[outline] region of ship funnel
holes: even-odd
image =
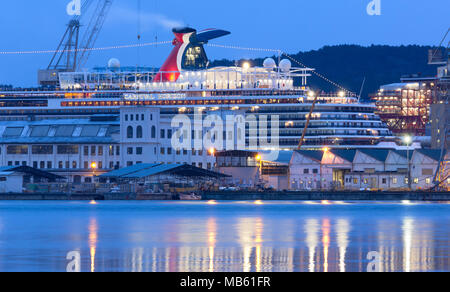
[[[210,65],[203,45],[214,39],[228,35],[231,32],[217,29],[209,29],[198,32],[192,28],[186,27],[184,28],[176,28],[172,30],[176,38],[173,41],[174,48],[168,58],[163,65],[158,73],[153,80],[153,82],[174,82],[178,80],[181,71],[186,70],[194,71],[197,70],[204,70]]]

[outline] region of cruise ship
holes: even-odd
[[[277,138],[278,142],[277,147],[281,150],[294,150],[298,148],[303,132],[307,128],[306,134],[302,143],[302,149],[337,148],[341,149],[374,148],[395,149],[397,140],[375,112],[375,104],[361,103],[356,95],[343,91],[333,94],[314,92],[308,87],[308,79],[315,69],[293,67],[289,58],[266,59],[262,67],[254,66],[249,62],[229,67],[211,67],[204,47],[213,39],[227,36],[229,32],[217,29],[210,29],[198,32],[191,28],[174,29],[173,49],[168,58],[158,71],[148,72],[122,70],[119,60],[111,59],[106,69],[102,72],[98,70],[91,72],[64,72],[59,74],[59,87],[51,90],[40,89],[21,91],[14,90],[0,92],[0,116],[3,121],[43,121],[76,119],[97,119],[119,116],[121,124],[126,117],[120,112],[128,112],[132,109],[158,109],[158,118],[170,125],[170,120],[178,114],[182,114],[194,119],[195,114],[200,112],[205,116],[213,114],[223,117],[227,115],[237,115],[245,117],[255,117],[258,122],[267,120],[269,129],[265,138],[269,140]],[[246,130],[246,149],[252,145],[260,146],[258,141],[264,133],[252,137],[248,124]],[[271,134],[273,117],[276,117],[279,127],[276,137]],[[315,109],[310,113],[315,99]],[[228,134],[224,131],[225,140]],[[121,131],[127,130],[121,126]],[[0,129],[5,131],[6,126]],[[21,135],[27,135],[24,131]]]

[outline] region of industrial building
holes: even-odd
[[[450,152],[444,152],[444,157],[440,157],[443,153],[439,150],[426,150],[422,149],[406,151],[371,149],[349,150],[341,150],[325,149],[321,151],[309,151],[305,150],[281,153],[281,157],[292,157],[288,164],[283,159],[275,161],[265,161],[262,157],[260,173],[264,169],[263,165],[271,165],[272,172],[261,176],[264,182],[275,189],[297,191],[328,190],[348,190],[352,191],[361,190],[411,190],[450,189],[450,173],[448,167],[442,168],[441,161],[450,160]],[[287,181],[289,184],[281,184],[280,181]],[[279,172],[275,171],[278,166]]]

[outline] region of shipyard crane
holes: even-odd
[[[60,72],[74,72],[80,70],[86,63],[88,59],[106,19],[108,13],[112,5],[113,0],[84,0],[82,6],[82,14],[73,17],[68,24],[65,32],[46,70],[39,70],[38,75],[39,84],[43,86],[57,86],[59,82],[58,76]],[[80,35],[81,21],[83,17],[89,10],[92,4],[97,1],[97,4],[83,36],[80,42]]]
[[[303,131],[302,136],[299,142],[298,149],[299,150],[301,150],[302,146],[303,146],[304,142],[311,119],[319,96],[319,94],[312,92],[311,91],[311,96],[315,97],[314,98],[309,114],[307,118],[305,126]]]
[[[447,140],[449,134],[449,130],[446,126],[444,134],[444,138],[442,142],[440,160],[433,181],[434,185],[431,189],[431,190],[440,189],[442,184],[444,184],[450,176],[450,161],[447,156],[446,146]]]

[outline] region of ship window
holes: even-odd
[[[32,148],[32,154],[37,155],[46,155],[53,154],[53,145],[33,145]]]
[[[74,145],[58,145],[57,148],[57,153],[60,154],[77,154],[79,153],[79,149],[78,146]]]
[[[86,125],[88,126],[84,126],[82,131],[81,134],[82,137],[97,137],[98,134],[100,129],[100,126],[94,125]]]
[[[32,128],[31,137],[47,137],[49,132],[50,126],[37,126]]]
[[[24,145],[12,145],[7,147],[7,154],[14,155],[21,155],[28,154],[28,146]]]
[[[68,125],[64,125],[62,126],[58,126],[55,135],[57,137],[70,137],[72,136],[75,129],[75,126]]]
[[[12,137],[20,137],[24,129],[24,127],[7,127],[4,132],[3,135],[3,137],[7,138]]]
[[[183,69],[202,69],[207,67],[208,61],[206,54],[202,45],[193,45],[191,44],[186,50],[183,60]]]

